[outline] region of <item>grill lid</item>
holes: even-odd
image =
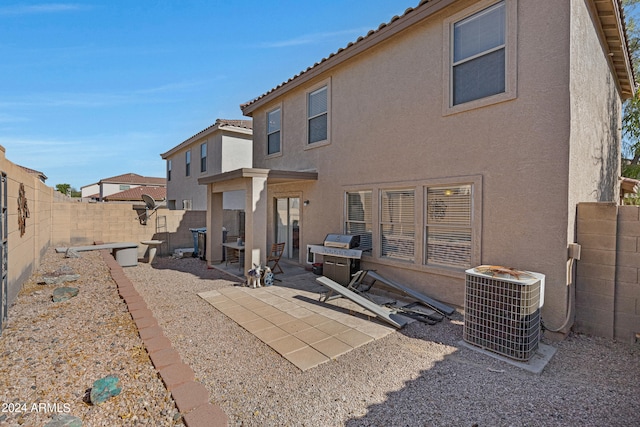
[[[328,234],[325,239],[323,244],[327,247],[339,248],[348,249],[359,247],[360,243],[360,235],[332,234]]]

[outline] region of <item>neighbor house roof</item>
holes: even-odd
[[[389,22],[380,24],[378,28],[370,30],[365,36],[360,36],[355,42],[351,42],[293,77],[249,102],[240,105],[244,115],[250,116],[254,110],[278,97],[282,94],[307,82],[339,64],[352,58],[375,46],[457,1],[458,0],[421,0],[415,8],[410,7],[400,16],[394,16]],[[617,80],[624,99],[633,96],[635,89],[635,77],[633,73],[627,39],[621,0],[596,0],[595,3],[601,29]]]
[[[133,188],[121,192],[112,194],[103,198],[108,201],[142,201],[142,195],[147,194],[151,196],[154,200],[160,201],[166,199],[166,187],[156,187],[141,186]]]
[[[127,184],[148,185],[165,186],[166,182],[165,178],[153,177],[145,177],[137,174],[131,173],[125,174],[103,179],[99,181],[99,184],[107,183],[118,184]]]
[[[29,168],[20,165],[16,165],[28,173],[34,175],[38,176],[39,179],[44,183],[47,178],[47,177],[43,172],[39,171]]]
[[[217,119],[215,123],[194,135],[168,151],[160,155],[164,159],[174,154],[192,143],[198,139],[211,134],[218,130],[226,130],[251,135],[252,133],[252,120],[236,119]]]

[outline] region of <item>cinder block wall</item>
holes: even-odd
[[[582,247],[581,260],[576,263],[576,315],[574,331],[633,342],[640,331],[640,285],[638,281],[638,269],[640,265],[640,246],[638,242],[640,238],[640,208],[635,206],[620,206],[610,203],[583,203],[578,205],[577,216],[577,241]]]
[[[171,253],[177,248],[193,247],[194,242],[190,228],[198,228],[206,226],[206,211],[190,211],[159,209],[152,213],[147,220],[146,225],[140,224],[139,215],[145,211],[140,205],[115,203],[97,203],[59,202],[53,204],[53,210],[52,245],[57,246],[67,246],[90,245],[97,241],[108,242],[133,242],[139,244],[139,258],[144,256],[147,246],[139,243],[142,241],[155,239],[165,241],[158,249],[158,255],[164,255]]]

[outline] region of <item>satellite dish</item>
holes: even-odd
[[[142,198],[145,203],[146,207],[146,209],[153,210],[155,210],[157,208],[156,203],[152,196],[151,196],[147,194],[142,194]]]
[[[145,204],[145,210],[138,218],[142,225],[146,225],[147,219],[155,212],[158,207],[153,197],[147,194],[142,194],[142,198]],[[151,211],[151,214],[148,212]]]

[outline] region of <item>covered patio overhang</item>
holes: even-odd
[[[318,172],[306,172],[251,168],[243,168],[231,171],[199,178],[197,182],[201,185],[207,185],[207,232],[206,255],[208,265],[214,265],[222,262],[223,248],[222,244],[223,192],[243,190],[245,194],[244,271],[245,275],[255,264],[265,265],[268,250],[267,246],[268,216],[268,185],[300,181],[318,180]]]

